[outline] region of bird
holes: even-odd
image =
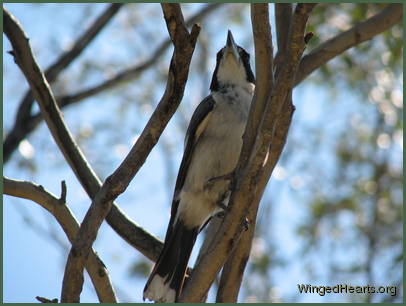
[[[224,211],[230,195],[228,179],[222,178],[232,173],[237,164],[243,141],[242,137],[244,132],[255,87],[255,78],[250,65],[250,56],[247,51],[235,43],[232,33],[228,30],[226,45],[217,52],[216,63],[210,86],[210,94],[202,100],[193,113],[186,133],[183,156],[176,180],[171,210],[171,215],[166,234],[163,248],[145,286],[143,293],[143,300],[168,303],[177,302],[182,290],[190,256],[198,234],[205,226],[213,216]]]

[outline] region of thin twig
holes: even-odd
[[[138,77],[143,72],[157,62],[157,60],[165,54],[165,50],[171,45],[170,39],[166,39],[153,51],[148,59],[141,63],[117,73],[115,76],[94,86],[76,93],[57,98],[58,102],[61,107],[67,106],[71,104],[102,92],[103,91],[114,87],[126,81],[132,80]],[[221,3],[207,4],[203,9],[191,17],[186,23],[187,27],[191,26],[222,5]]]
[[[57,298],[51,299],[53,300],[44,297],[36,296],[36,298],[39,302],[44,303],[58,303],[58,299]]]
[[[80,171],[89,170],[84,172],[85,178],[81,177],[88,188],[95,188],[94,181],[95,179],[97,184],[97,178],[88,166],[86,161],[66,127],[58,109],[48,84],[34,58],[26,37],[20,26],[13,16],[4,8],[3,12],[4,28],[5,33],[9,39],[13,47],[15,60],[23,72],[29,83],[36,99],[39,103],[40,108],[43,112],[46,121],[54,138],[64,154],[66,159],[73,165],[81,164],[81,167],[73,169]],[[85,181],[88,176],[90,178],[90,182]]]
[[[165,50],[172,44],[169,38],[161,43],[151,54],[149,58],[144,61],[122,71],[118,72],[111,78],[89,88],[70,94],[56,98],[59,107],[63,108],[104,91],[115,87],[126,81],[134,80],[142,73],[152,66],[165,54]],[[7,136],[3,146],[4,150],[4,162],[7,162],[21,140],[22,140],[35,129],[42,120],[41,112],[31,115],[31,107],[33,99],[32,94],[28,95],[29,91],[20,104],[19,110],[13,127]],[[223,5],[223,3],[211,3],[202,8],[200,11],[190,17],[186,23],[187,27],[191,26],[195,23],[200,21],[204,18]],[[82,40],[78,40],[74,45],[86,46]],[[105,14],[111,11],[114,6],[122,4],[112,4]],[[52,83],[55,79],[49,79],[47,73],[45,73],[49,83]],[[67,62],[62,57],[58,62]],[[93,29],[98,22],[97,21],[90,29]],[[89,35],[84,34],[83,37],[88,37]],[[75,59],[67,56],[66,58]],[[23,101],[30,101],[29,103]]]
[[[66,199],[67,191],[66,182],[63,180],[61,183],[61,195],[59,200],[62,205],[65,205],[66,203]]]
[[[323,43],[314,49],[308,54],[302,58],[296,77],[295,85],[299,84],[302,81],[318,68],[337,56],[354,46],[371,39],[377,35],[387,30],[397,23],[401,22],[403,14],[403,8],[401,3],[394,3],[390,4],[379,13],[368,19],[354,26],[348,30],[339,34]]]
[[[4,193],[11,196],[27,199],[32,201],[40,205],[53,215],[65,233],[71,243],[74,241],[79,229],[79,224],[78,222],[67,205],[61,205],[59,199],[51,193],[46,190],[41,186],[31,182],[14,180],[7,178],[3,178]],[[117,302],[114,290],[107,270],[105,266],[94,250],[92,248],[86,263],[86,268],[94,286],[100,302]]]
[[[163,247],[163,243],[155,236],[146,231],[138,224],[134,222],[120,209],[116,203],[115,202],[106,218],[108,223],[118,235],[148,258],[153,261],[157,259]],[[63,154],[75,173],[78,179],[91,199],[93,199],[101,186],[101,182],[83,155],[78,152],[74,154]],[[48,125],[54,126],[54,129],[61,130],[61,134],[53,135],[57,142],[63,152],[75,151],[77,147],[76,143],[73,146],[71,141],[65,141],[65,139],[72,140],[64,131],[65,124],[56,106],[50,105],[53,114],[47,122]],[[190,18],[188,22],[189,26],[194,21],[200,20],[219,7],[222,4],[211,4],[206,6],[199,12]],[[37,115],[36,124],[43,115]],[[170,44],[170,38],[162,44]],[[160,49],[159,47],[156,54],[158,54]]]
[[[45,120],[57,144],[82,185],[88,194],[90,198],[94,198],[101,186],[100,180],[95,173],[78,147],[66,126],[49,86],[34,59],[30,48],[28,44],[28,40],[15,18],[4,8],[4,28],[5,32],[13,46],[15,59],[25,75],[37,97],[40,108],[44,115]],[[152,260],[156,260],[162,248],[162,242],[132,221],[114,203],[106,220],[121,237],[147,257]]]
[[[179,4],[161,4],[169,33],[175,49],[170,66],[166,90],[161,100],[134,146],[119,167],[106,180],[95,197],[82,223],[76,240],[69,254],[64,275],[61,298],[61,302],[79,302],[83,283],[83,267],[89,251],[97,235],[98,230],[102,222],[110,210],[113,200],[126,189],[128,185],[145,161],[148,155],[157,142],[164,129],[177,108],[182,98],[188,75],[190,63],[200,29],[197,25],[192,26],[191,35],[187,30]]]
[[[93,24],[77,39],[70,49],[59,57],[45,72],[46,79],[51,83],[56,79],[60,72],[76,59],[119,10],[123,4],[115,3],[108,6],[108,7],[101,15],[97,17]],[[36,124],[32,119],[31,111],[34,98],[31,89],[29,89],[20,103],[13,128],[6,137],[3,146],[4,150],[3,157],[4,162],[8,162],[7,161],[22,139],[35,128]]]

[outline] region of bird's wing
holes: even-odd
[[[185,147],[183,156],[178,173],[175,187],[173,200],[171,212],[171,222],[176,213],[179,202],[179,198],[178,196],[182,188],[185,181],[188,170],[195,146],[198,141],[200,136],[204,131],[207,126],[211,113],[216,103],[213,97],[210,95],[203,100],[202,100],[194,112],[190,121],[187,131],[185,139]]]
[[[199,228],[187,228],[181,221],[174,223],[180,199],[179,195],[183,187],[194,151],[200,137],[204,132],[210,119],[211,113],[216,103],[213,97],[209,95],[198,106],[193,114],[188,127],[185,139],[185,147],[183,156],[177,177],[172,204],[171,215],[167,230],[163,249],[160,254],[156,264],[144,289],[144,296],[148,298],[153,297],[156,292],[148,288],[155,281],[161,281],[163,285],[161,285],[160,290],[166,286],[173,286],[174,281],[180,283],[183,281],[184,274],[180,275],[175,269],[179,269],[183,274],[182,265],[186,268],[190,253],[199,230]],[[179,284],[172,287],[179,289]],[[160,278],[155,278],[156,273]],[[165,285],[170,280],[170,285]],[[177,290],[176,295],[180,294]]]
[[[144,289],[144,297],[151,299],[155,299],[157,292],[161,291],[167,287],[167,294],[176,288],[176,296],[178,295],[182,284],[189,257],[195,240],[200,228],[188,228],[181,222],[174,223],[175,218],[179,204],[179,194],[184,184],[195,147],[198,142],[200,137],[206,128],[213,109],[216,103],[212,96],[208,96],[199,104],[191,118],[187,131],[185,139],[185,147],[183,156],[177,177],[172,204],[171,215],[166,234],[164,246]],[[181,271],[182,275],[177,272]],[[150,286],[154,288],[150,290]],[[166,283],[170,280],[169,284]]]

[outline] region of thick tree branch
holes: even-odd
[[[251,209],[247,218],[250,221],[250,225],[247,231],[242,233],[241,237],[235,250],[232,252],[224,265],[221,275],[220,281],[216,297],[216,303],[236,303],[238,299],[238,296],[244,274],[244,270],[249,258],[252,242],[254,236],[256,225],[256,217],[257,209]]]
[[[228,259],[224,266],[216,299],[217,302],[236,302],[244,274],[244,271],[251,252],[252,242],[255,232],[256,221],[259,205],[253,205],[246,219],[250,220],[250,225],[249,230],[243,233],[237,247]],[[282,114],[275,126],[275,131],[270,149],[268,158],[264,167],[264,171],[260,177],[258,184],[258,191],[255,195],[254,203],[259,203],[261,199],[267,183],[276,164],[281,154],[286,141],[294,110],[290,94],[282,110]]]
[[[230,198],[229,209],[207,255],[202,258],[197,264],[181,298],[181,302],[198,302],[205,296],[219,270],[240,239],[245,219],[251,209],[257,209],[258,203],[255,203],[255,195],[263,192],[258,184],[264,172],[266,156],[274,135],[275,123],[283,114],[285,101],[289,94],[293,85],[294,76],[304,47],[304,31],[309,14],[315,4],[298,4],[293,15],[292,25],[288,40],[287,59],[274,85],[270,101],[254,101],[259,98],[258,92],[271,88],[270,78],[266,78],[272,71],[272,66],[264,68],[270,70],[257,78],[256,92],[252,107],[266,106],[258,132],[257,140],[251,151],[249,158],[244,155],[245,137],[243,147],[232,184],[232,193]],[[254,34],[266,33],[262,40],[257,37],[254,41],[256,51],[259,44],[266,46],[267,52],[263,54],[272,58],[272,50],[268,25],[255,16],[264,8],[265,4],[252,4],[252,19]],[[254,117],[250,115],[245,134],[253,133],[248,130],[256,126],[249,121]],[[256,58],[256,62],[262,63],[263,58]],[[262,31],[255,32],[259,27]],[[262,98],[269,99],[265,94]]]
[[[256,14],[265,20],[262,24],[262,28],[257,22],[253,27],[255,43],[259,45],[255,48],[257,76],[257,85],[252,105],[246,130],[244,136],[244,145],[239,159],[247,164],[255,145],[256,134],[262,119],[261,120],[268,99],[270,91],[265,89],[271,87],[273,82],[272,69],[272,60],[273,56],[271,34],[268,13],[268,4],[256,4],[252,6],[252,16]],[[186,302],[197,302],[203,299],[222,264],[226,258],[226,253],[230,252],[233,245],[219,246],[218,241],[219,233],[223,234],[220,226],[220,230],[207,248],[206,256],[200,256],[193,273],[181,297],[181,301]],[[221,251],[221,257],[213,257],[213,245],[217,244],[217,248],[221,247],[226,248]],[[237,228],[241,223],[237,225],[235,223],[230,232],[237,232]],[[228,221],[226,219],[230,216],[232,208],[230,204],[231,209],[225,218],[223,224]],[[259,65],[260,58],[264,60],[263,65]],[[208,262],[212,260],[217,261],[215,265]],[[224,236],[220,235],[224,243],[226,241]],[[237,173],[242,172],[239,169]],[[233,222],[238,224],[238,221]]]
[[[297,71],[296,85],[306,77],[313,71],[333,57],[338,55],[347,49],[361,42],[357,40],[355,33],[359,33],[363,41],[371,38],[399,22],[402,14],[400,7],[394,15],[395,6],[401,6],[398,4],[390,5],[380,13],[368,20],[324,43],[302,59],[300,67],[306,67],[306,69]],[[238,246],[224,265],[216,300],[218,302],[236,302],[246,263],[250,254],[255,227],[251,226],[247,232],[243,233]],[[284,107],[287,110],[282,112],[282,117],[276,122],[274,139],[271,148],[269,157],[259,183],[259,190],[263,190],[274,167],[281,153],[286,140],[287,135],[292,117],[294,108],[291,99],[291,95],[289,95],[288,100]],[[248,219],[252,220],[251,224],[255,225],[257,209],[251,209]],[[282,54],[278,52],[275,63],[276,67],[283,63]],[[326,50],[335,50],[335,54],[326,52]],[[254,202],[260,201],[261,195],[258,200],[256,198]],[[367,32],[368,28],[375,32]],[[282,44],[278,38],[278,45]],[[276,12],[276,18],[278,19],[278,12]],[[285,4],[279,4],[280,7]],[[277,29],[278,34],[281,32]],[[278,28],[278,21],[276,23]]]
[[[146,70],[154,65],[160,57],[164,54],[166,49],[172,44],[169,38],[164,41],[153,51],[148,59],[118,73],[109,79],[91,87],[77,92],[56,98],[59,107],[62,108],[78,102],[107,90],[115,87],[126,81],[130,81],[136,78]],[[12,129],[7,136],[3,145],[4,151],[4,162],[8,161],[11,155],[17,147],[21,140],[22,140],[35,129],[42,120],[41,112],[31,115],[31,107],[33,98],[30,90],[21,103],[16,120]],[[222,3],[212,3],[207,5],[187,20],[186,25],[189,27],[201,20],[223,5]],[[74,46],[78,45],[85,47],[83,40],[79,39]],[[106,11],[105,15],[115,7],[122,4],[114,4]],[[52,83],[57,78],[49,79],[46,71],[45,73],[48,82]],[[94,29],[101,22],[97,22],[89,29]],[[66,62],[63,57],[56,62]],[[88,37],[87,33],[91,31],[89,30],[82,37]],[[102,15],[98,20],[104,20]],[[67,57],[72,60],[75,58]],[[28,104],[24,101],[30,101]]]
[[[286,50],[287,44],[287,39],[290,27],[291,20],[292,16],[292,3],[275,3],[275,20],[277,40],[278,50],[282,50],[282,51]]]
[[[240,159],[240,170],[247,165],[253,152],[257,134],[262,121],[262,117],[269,102],[274,85],[273,68],[273,50],[268,5],[260,4],[251,6],[251,15],[255,48],[257,86],[250,111],[250,115],[244,137],[244,144]],[[216,298],[216,302],[236,302],[243,275],[245,264],[249,257],[243,254],[244,258],[240,258],[238,250],[243,246],[240,242],[224,265]],[[252,220],[255,222],[256,211],[254,208],[255,216],[247,216],[250,222],[250,226],[247,233],[243,233],[241,239],[245,240],[253,234],[255,229],[255,225]],[[287,20],[289,26],[290,19]],[[235,264],[239,264],[238,268]]]
[[[275,67],[280,67],[280,63],[283,62],[283,56],[285,53],[287,46],[287,40],[290,29],[291,20],[293,11],[292,10],[292,3],[275,3],[275,20],[277,40],[278,49],[277,53],[275,57]]]
[[[3,178],[4,193],[11,196],[32,200],[44,208],[53,215],[64,231],[71,243],[74,241],[79,229],[79,224],[68,207],[65,202],[62,203],[63,198],[59,199],[39,185],[26,181],[18,181],[7,178]],[[88,272],[97,293],[100,302],[107,303],[113,303],[117,302],[114,290],[107,270],[105,266],[94,250],[92,248],[86,263],[86,269]]]
[[[99,227],[109,211],[114,199],[126,189],[128,185],[145,161],[148,155],[157,142],[161,134],[181,101],[188,75],[189,66],[200,29],[196,24],[192,29],[191,34],[187,30],[179,4],[162,4],[162,7],[170,36],[175,48],[170,66],[167,85],[164,95],[139,138],[125,159],[112,175],[108,177],[95,197],[81,225],[77,238],[70,251],[65,270],[61,298],[61,302],[79,302],[83,283],[83,269],[85,261],[93,243],[96,238]]]
[[[251,225],[247,231],[243,233],[238,246],[224,265],[219,288],[217,294],[216,302],[226,302],[237,301],[239,291],[244,274],[245,267],[249,258],[255,231],[256,220],[259,206],[254,204],[247,217]],[[281,118],[276,123],[275,128],[275,132],[267,161],[264,167],[264,171],[260,177],[258,184],[258,190],[261,191],[256,194],[253,203],[259,203],[272,172],[281,154],[286,141],[294,110],[290,97],[284,107]]]
[[[285,143],[294,109],[291,98],[291,93],[293,86],[293,81],[296,71],[298,63],[304,49],[304,29],[310,12],[313,8],[314,4],[303,5],[299,4],[296,8],[291,24],[283,24],[288,27],[289,31],[287,36],[279,41],[283,47],[275,73],[277,81],[272,96],[271,102],[267,104],[267,112],[263,120],[262,128],[259,132],[261,142],[259,142],[260,150],[256,151],[257,156],[256,159],[260,163],[263,159],[258,156],[264,156],[267,146],[263,143],[270,143],[271,145],[268,152],[268,156],[262,169],[256,170],[258,174],[255,180],[257,188],[251,203],[247,218],[250,222],[251,226],[247,232],[243,233],[238,245],[227,261],[224,267],[217,296],[217,302],[236,302],[244,271],[250,253],[255,230],[256,219],[260,200],[273,169],[279,159],[282,150]],[[254,23],[255,18],[253,18],[253,27]]]
[[[109,6],[81,36],[76,40],[71,49],[60,56],[45,72],[46,79],[51,83],[56,79],[60,72],[76,59],[119,10],[123,4],[116,3]],[[35,128],[36,124],[32,120],[31,111],[34,98],[31,90],[29,89],[22,100],[18,109],[14,126],[5,139],[3,146],[3,159],[6,163],[22,139]]]
[[[255,182],[257,188],[251,203],[247,218],[250,220],[251,227],[242,236],[238,246],[232,254],[224,267],[219,289],[217,295],[217,301],[237,301],[239,289],[241,284],[244,271],[250,253],[255,230],[256,219],[260,201],[265,188],[273,169],[281,154],[287,135],[294,109],[291,100],[291,91],[293,87],[292,83],[299,60],[304,49],[304,31],[308,16],[314,5],[297,5],[291,27],[289,25],[289,35],[285,43],[290,45],[285,45],[280,59],[285,58],[288,62],[280,60],[275,72],[277,80],[271,101],[268,105],[261,131],[259,133],[262,143],[270,143],[269,151],[262,169],[257,168],[257,175]],[[266,145],[260,145],[260,149],[256,153],[258,162],[264,159],[258,157],[265,154]]]
[[[247,124],[243,137],[243,145],[240,156],[240,160],[237,167],[237,173],[249,163],[256,141],[259,128],[262,123],[262,118],[270,98],[273,88],[274,83],[273,68],[273,50],[271,32],[271,27],[269,19],[269,10],[267,4],[256,4],[251,6],[251,20],[261,20],[261,23],[252,23],[255,49],[256,81],[256,86]]]
[[[227,260],[223,268],[219,286],[216,298],[216,302],[237,302],[238,296],[242,281],[245,269],[250,253],[255,230],[257,214],[259,203],[268,180],[261,180],[259,186],[258,191],[255,195],[253,202],[254,203],[249,211],[247,218],[251,222],[248,231],[242,233],[241,239],[235,249]],[[276,70],[275,75],[279,75],[280,70],[283,65],[287,51],[288,41],[292,19],[292,4],[284,4],[276,3],[275,6],[276,31],[277,35],[278,51],[275,57],[274,64]],[[256,15],[254,18],[261,20],[262,16]],[[266,102],[270,98],[266,98],[261,100]],[[268,156],[267,163],[271,160]],[[254,38],[257,36],[254,30]],[[264,108],[259,114],[262,115]],[[263,58],[256,55],[256,58]],[[259,40],[255,45],[259,45]],[[272,88],[268,91],[272,93]],[[277,129],[276,124],[274,129]],[[256,63],[262,63],[260,61]]]
[[[302,58],[296,78],[295,85],[296,85],[302,81],[315,70],[337,56],[354,46],[371,39],[375,36],[387,30],[394,25],[402,21],[403,9],[402,4],[398,3],[390,4],[379,13],[372,17],[356,25],[350,29],[328,40],[317,47],[308,54]]]
[[[27,42],[28,40],[15,18],[4,8],[4,28],[5,32],[13,46],[15,59],[28,80],[43,113],[46,121],[57,144],[63,153],[65,158],[71,167],[90,198],[94,198],[101,186],[101,182],[90,166],[73,139],[66,126],[47,83],[34,59],[30,48]],[[151,260],[156,260],[162,248],[162,243],[156,238],[134,223],[114,204],[111,209],[106,219],[107,221],[120,236]]]

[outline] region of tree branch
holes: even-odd
[[[245,219],[251,209],[257,209],[258,203],[254,201],[257,193],[262,194],[263,189],[259,189],[259,182],[264,172],[267,153],[273,138],[276,122],[283,114],[285,101],[292,88],[294,77],[304,46],[304,30],[310,12],[315,4],[298,4],[293,15],[292,26],[289,35],[287,58],[273,87],[272,94],[269,100],[269,95],[258,95],[263,91],[270,90],[272,83],[268,77],[272,72],[272,66],[263,65],[263,72],[257,76],[257,83],[252,108],[266,106],[265,111],[261,117],[257,140],[253,146],[244,138],[243,147],[232,184],[232,191],[229,204],[229,208],[218,233],[213,242],[208,254],[201,259],[196,266],[181,298],[181,302],[196,302],[201,300],[208,291],[217,273],[240,239]],[[262,54],[268,58],[272,58],[272,48],[269,26],[261,19],[257,18],[267,5],[261,4],[252,4],[252,15],[253,31],[257,36],[254,40],[256,50],[265,45],[266,52]],[[253,119],[252,113],[256,113],[251,109],[245,135],[254,133],[250,129],[256,126],[249,121]],[[247,143],[252,149],[249,157],[243,154]],[[267,62],[266,58],[256,57],[256,64]],[[259,96],[268,100],[263,101],[256,101]],[[261,40],[260,33],[266,34]],[[255,29],[262,29],[260,32]]]
[[[238,245],[227,260],[223,268],[219,286],[216,298],[216,302],[236,302],[238,298],[238,294],[240,289],[245,269],[250,253],[255,230],[257,214],[260,200],[271,172],[273,168],[268,170],[267,167],[270,161],[277,161],[280,156],[273,156],[272,151],[275,141],[272,141],[271,149],[268,154],[271,156],[266,159],[266,163],[264,167],[264,173],[270,174],[264,177],[259,182],[257,191],[254,196],[253,203],[247,217],[250,222],[250,226],[248,231],[243,232]],[[292,14],[292,4],[283,4],[275,3],[275,10],[276,28],[278,47],[278,51],[274,61],[275,69],[275,75],[278,76],[283,65],[287,53],[289,34],[291,30]],[[273,137],[277,137],[278,125],[278,120],[276,120],[274,129],[275,133]],[[261,20],[264,18],[257,15],[253,19]],[[282,111],[282,114],[289,113],[291,118],[292,112]],[[283,146],[278,148],[280,153],[282,150]],[[263,114],[264,110],[263,108],[259,114]],[[259,57],[259,63],[261,63],[261,57]],[[262,100],[266,101],[270,98]],[[272,87],[269,91],[272,92]]]
[[[254,37],[257,78],[257,84],[250,112],[246,130],[244,134],[244,143],[240,157],[240,161],[247,163],[254,148],[257,131],[261,123],[261,119],[268,99],[270,91],[264,88],[270,89],[273,83],[272,68],[272,60],[273,56],[271,34],[268,13],[268,4],[254,4],[252,8],[251,14],[261,16],[264,21],[261,26],[259,23],[253,24]],[[233,215],[233,206],[230,202],[230,210],[226,216],[219,230],[208,247],[205,256],[200,256],[192,275],[185,287],[181,300],[183,302],[196,302],[201,301],[207,292],[222,264],[226,258],[226,254],[230,252],[234,243],[223,245],[226,240],[222,226],[228,221],[230,215]],[[234,221],[227,227],[232,234],[237,233],[239,225],[242,225],[238,221]],[[213,252],[221,248],[223,248],[219,253],[220,256],[213,256]],[[242,173],[241,168],[237,168],[237,173]],[[222,237],[220,242],[218,237]],[[259,63],[263,63],[262,67]]]
[[[79,230],[79,224],[69,208],[66,204],[62,204],[60,200],[41,186],[27,181],[18,181],[7,178],[3,178],[4,194],[25,199],[31,200],[44,208],[53,215],[66,234],[71,244],[74,240]],[[107,303],[113,303],[117,302],[114,290],[106,267],[93,249],[92,248],[86,263],[86,269],[88,272],[97,293],[100,302]]]
[[[285,53],[287,46],[287,40],[290,29],[291,20],[292,16],[292,3],[275,3],[275,19],[277,39],[278,50],[275,59],[275,67],[279,67],[281,62],[283,62],[283,56]]]
[[[109,6],[81,36],[76,40],[71,49],[60,56],[45,72],[45,78],[51,83],[56,79],[60,72],[76,59],[119,10],[123,4],[117,3],[109,5]],[[3,146],[3,158],[4,162],[7,162],[22,139],[35,128],[36,124],[32,120],[31,111],[34,98],[31,90],[29,89],[20,103],[19,109],[18,109],[14,126],[5,139]]]
[[[53,299],[52,300],[44,297],[36,296],[36,298],[39,302],[44,303],[58,303],[58,299],[57,298]]]
[[[83,283],[83,267],[89,251],[97,235],[98,229],[111,207],[113,200],[126,189],[131,180],[138,171],[145,161],[149,153],[157,142],[164,129],[177,108],[183,96],[184,88],[187,80],[189,67],[200,29],[196,24],[192,29],[191,34],[187,31],[179,4],[162,4],[162,7],[168,30],[175,48],[170,66],[167,85],[164,95],[137,141],[125,159],[112,175],[108,177],[95,197],[81,225],[77,238],[70,251],[65,270],[61,298],[61,302],[79,302]]]
[[[243,145],[240,156],[240,160],[237,166],[237,172],[246,167],[249,162],[256,143],[257,135],[259,129],[262,122],[262,118],[268,103],[274,86],[273,65],[273,51],[271,31],[271,27],[269,19],[269,10],[267,4],[256,4],[251,6],[251,15],[255,49],[256,81],[256,86],[246,128],[243,137]],[[254,22],[254,20],[262,20],[261,23]]]
[[[117,73],[115,76],[97,85],[79,92],[61,97],[57,99],[60,106],[61,107],[67,106],[81,100],[97,94],[114,87],[126,81],[132,80],[139,76],[144,71],[156,63],[159,58],[162,57],[165,51],[171,44],[170,39],[167,39],[158,46],[148,59],[141,63]],[[220,2],[207,5],[200,11],[194,15],[186,22],[186,26],[189,27],[203,18],[222,5]]]
[[[56,104],[49,86],[34,59],[30,48],[27,42],[28,40],[15,18],[4,7],[4,28],[5,32],[13,46],[15,59],[25,75],[34,93],[36,93],[36,98],[44,115],[45,120],[51,131],[52,135],[67,161],[75,173],[78,179],[92,200],[101,187],[101,182],[90,166],[72,137],[66,126],[58,108]],[[115,203],[113,205],[106,219],[110,226],[125,240],[148,258],[152,260],[156,260],[163,246],[161,241],[130,220],[119,208]]]
[[[321,44],[308,54],[302,58],[296,78],[295,85],[299,84],[303,80],[314,71],[321,66],[325,64],[330,60],[354,46],[373,38],[375,36],[387,30],[394,25],[402,21],[403,9],[402,4],[398,3],[390,4],[379,13],[372,17],[356,25],[347,31],[343,32]]]
[[[294,17],[292,28],[289,24],[279,25],[278,33],[285,26],[289,28],[288,35],[279,41],[283,48],[283,55],[280,55],[275,73],[278,83],[269,106],[268,114],[264,116],[264,120],[263,127],[273,127],[273,131],[269,129],[267,133],[272,132],[271,140],[266,140],[265,143],[271,143],[262,173],[258,172],[257,185],[257,191],[255,194],[247,217],[251,225],[247,232],[243,233],[237,247],[231,255],[224,266],[219,288],[217,295],[217,302],[236,302],[244,273],[244,270],[251,251],[252,241],[255,231],[255,227],[259,203],[273,169],[279,159],[281,153],[286,140],[294,109],[291,96],[292,84],[286,88],[286,97],[278,103],[281,109],[280,116],[277,109],[275,96],[283,97],[281,84],[285,85],[292,81],[295,74],[295,67],[304,49],[303,38],[304,30],[308,15],[314,5],[306,5],[304,6],[297,6]],[[265,132],[264,134],[265,138],[270,137]],[[285,73],[279,78],[281,71]]]
[[[287,46],[287,39],[290,27],[291,20],[292,16],[292,3],[275,3],[275,19],[277,39],[278,50],[284,51]]]
[[[59,107],[63,108],[104,91],[115,87],[126,81],[133,80],[146,70],[153,66],[171,44],[169,37],[158,46],[148,59],[129,68],[117,73],[116,75],[109,79],[91,87],[75,93],[62,96],[56,98]],[[31,94],[23,99],[23,101],[30,100],[29,108],[26,103],[21,102],[19,111],[20,115],[17,116],[14,126],[7,136],[3,146],[4,150],[4,162],[7,162],[20,142],[22,140],[35,129],[42,120],[41,112],[32,115],[30,114],[33,98]],[[189,27],[198,22],[223,5],[223,3],[211,3],[202,8],[201,10],[189,18],[186,24]],[[45,73],[48,82],[52,83],[55,79],[49,79]],[[75,44],[79,45],[80,40]],[[122,4],[113,4],[112,7],[116,5]],[[83,36],[88,37],[85,33]],[[32,92],[30,90],[27,94]],[[84,45],[82,41],[81,45]]]
[[[223,267],[221,275],[220,282],[216,297],[216,303],[236,303],[238,299],[238,296],[244,274],[245,267],[248,261],[256,226],[256,217],[257,209],[252,209],[247,217],[250,221],[250,225],[247,231],[242,233],[241,237],[235,250],[231,253]]]
[[[256,137],[262,121],[262,117],[265,111],[270,99],[274,84],[273,69],[273,50],[268,5],[261,4],[251,5],[251,15],[253,31],[255,50],[257,84],[244,137],[244,144],[240,159],[240,169],[244,169],[248,163],[252,155],[256,142]],[[239,249],[244,247],[245,243],[240,242],[231,254],[224,265],[216,298],[216,302],[237,302],[238,294],[240,288],[245,266],[249,255],[242,254],[241,258]],[[247,215],[250,225],[248,231],[243,233],[241,239],[245,240],[253,234],[255,229],[255,221],[256,211],[254,208],[255,216]],[[288,19],[288,26],[291,21]]]
[[[402,13],[401,6],[394,15],[395,7],[401,5],[395,4],[389,6],[380,13],[364,22],[328,41],[321,45],[308,55],[303,57],[297,74],[296,85],[311,73],[312,71],[304,69],[300,70],[303,67],[309,64],[308,69],[313,67],[314,70],[329,60],[330,56],[334,57],[349,48],[361,42],[361,40],[356,41],[354,33],[359,33],[362,41],[369,39],[387,29],[400,20]],[[233,302],[237,301],[238,294],[244,271],[251,249],[255,226],[250,226],[249,231],[243,233],[238,246],[229,258],[224,266],[216,299],[217,302]],[[267,163],[258,185],[260,190],[264,190],[269,177],[281,153],[286,140],[294,109],[291,99],[291,94],[289,94],[284,106],[285,110],[282,113],[282,117],[276,122],[275,133]],[[252,225],[255,225],[256,216],[258,207],[250,209],[249,219]],[[275,60],[276,71],[284,61],[279,50]],[[286,22],[287,16],[282,18],[285,22],[280,25],[280,28],[289,26]],[[278,18],[281,18],[282,13],[276,10],[277,27],[278,28]],[[259,197],[253,201],[255,203],[260,200],[262,193],[258,193]],[[336,50],[335,54],[329,54],[326,50]],[[283,40],[278,40],[278,47],[284,44]],[[376,32],[366,33],[368,28]],[[283,6],[284,4],[276,4],[276,6]],[[289,31],[283,30],[282,33],[287,33]],[[277,29],[277,34],[282,32]],[[344,44],[345,39],[349,40]]]

